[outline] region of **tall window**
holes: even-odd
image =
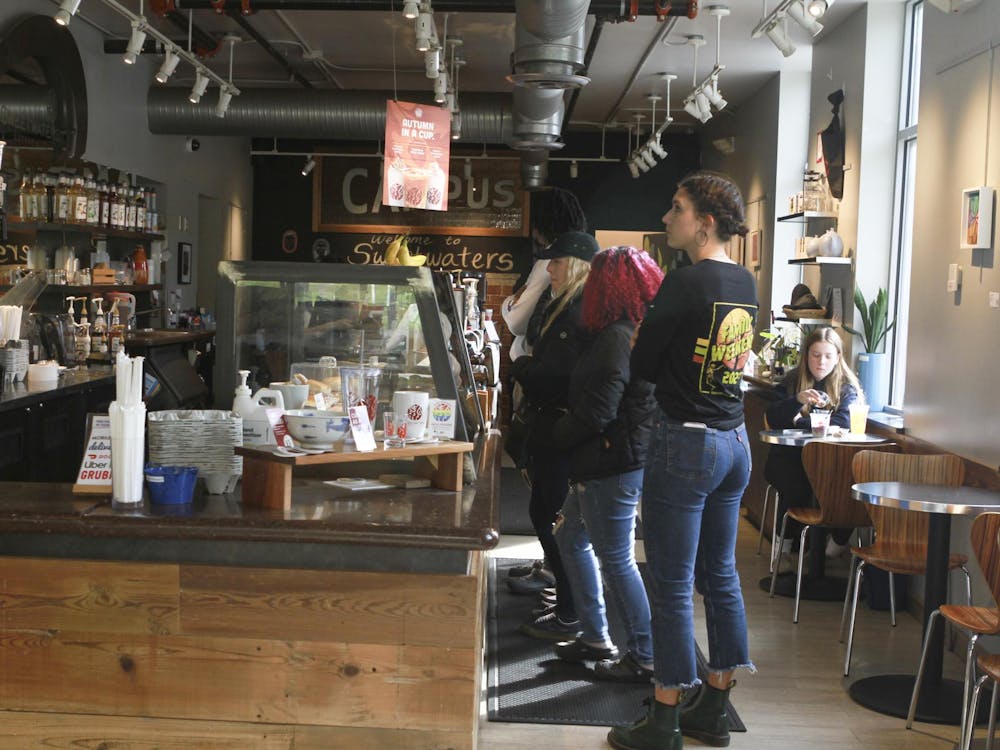
[[[923,0],[911,0],[907,3],[903,74],[897,142],[897,170],[894,224],[895,244],[891,269],[891,300],[896,326],[891,336],[891,357],[890,404],[902,408],[904,401],[907,349],[907,337],[912,246],[913,212],[917,147],[917,117],[918,113],[923,9]]]

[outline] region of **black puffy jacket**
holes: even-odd
[[[570,376],[590,338],[580,324],[582,293],[578,292],[575,298],[568,304],[534,344],[532,354],[519,357],[511,365],[511,377],[521,385],[526,400],[538,413],[532,428],[529,444],[532,455],[537,456],[564,452],[552,442],[552,428],[555,422],[567,410]]]
[[[654,396],[654,385],[630,374],[630,340],[635,327],[629,320],[622,320],[608,326],[599,332],[577,362],[571,377],[569,389],[569,411],[556,422],[552,433],[556,444],[571,452],[571,480],[578,481],[601,478],[634,470],[644,466],[653,421],[657,406]]]

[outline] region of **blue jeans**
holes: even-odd
[[[565,570],[571,581],[583,641],[603,642],[609,637],[602,583],[602,571],[614,607],[621,617],[627,631],[627,649],[639,663],[652,662],[651,614],[644,585],[638,570],[634,554],[636,512],[642,489],[643,469],[572,485],[562,508],[562,521],[556,527],[555,536]]]
[[[656,685],[665,689],[687,689],[701,683],[697,674],[693,614],[693,587],[703,596],[707,623],[710,671],[722,673],[743,666],[755,671],[749,659],[745,611],[738,574],[735,565],[735,548],[741,498],[750,476],[750,453],[745,425],[728,431],[687,426],[660,413],[648,452],[643,495],[643,517],[646,555],[652,579],[654,671]]]

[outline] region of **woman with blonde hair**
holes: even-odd
[[[806,336],[802,344],[799,365],[775,389],[778,399],[769,406],[766,413],[768,425],[773,429],[810,428],[810,411],[819,408],[830,410],[830,425],[847,428],[850,424],[849,404],[864,400],[862,389],[855,375],[845,363],[842,339],[833,328],[824,326],[814,330]],[[778,492],[778,512],[780,518],[789,507],[814,507],[813,491],[802,463],[802,447],[771,445],[765,467],[765,478]],[[845,550],[850,530],[838,530],[832,533],[828,554],[832,557]],[[794,546],[791,537],[799,536],[801,525],[790,520],[786,532],[787,552]]]
[[[529,515],[555,580],[556,604],[552,611],[546,611],[524,623],[520,629],[525,635],[560,641],[576,637],[580,632],[571,589],[553,534],[552,528],[568,492],[570,463],[568,451],[555,446],[553,428],[557,420],[567,411],[570,376],[589,337],[581,324],[582,291],[590,269],[590,262],[599,249],[596,240],[585,232],[562,233],[542,254],[548,261],[548,272],[551,282],[551,296],[541,313],[541,326],[531,354],[519,357],[511,364],[511,376],[522,388],[525,400],[534,413],[529,443],[531,488]]]

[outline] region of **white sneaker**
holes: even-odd
[[[849,548],[848,544],[839,544],[834,541],[833,537],[828,537],[825,551],[825,555],[827,558],[834,559],[842,557],[846,554]]]

